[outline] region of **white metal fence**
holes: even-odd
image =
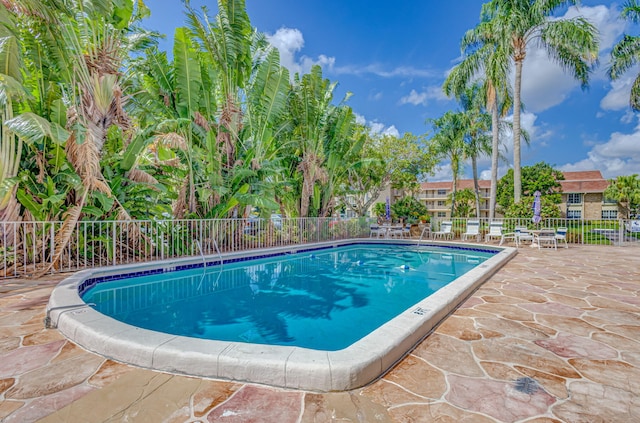
[[[45,273],[66,272],[101,266],[203,255],[211,255],[228,252],[369,236],[371,219],[336,220],[331,218],[306,218],[296,219],[280,217],[268,219],[219,219],[197,220],[85,221],[78,223],[59,260],[51,267],[52,255],[55,248],[56,236],[63,222],[0,222],[0,277],[14,277],[38,274],[50,267]],[[640,222],[633,220],[593,220],[547,219],[535,225],[528,219],[494,219],[502,221],[504,231],[509,232],[517,226],[526,226],[532,229],[567,227],[567,242],[575,244],[623,245],[640,242]],[[476,219],[452,219],[455,238],[466,231],[467,220]],[[488,231],[489,219],[481,219],[481,233]],[[434,219],[431,224],[433,230],[437,230],[444,219]]]
[[[503,232],[513,232],[516,226],[522,226],[532,230],[547,228],[567,228],[567,240],[569,244],[609,245],[620,246],[640,242],[640,220],[610,219],[577,219],[555,218],[544,219],[535,225],[530,218],[498,218],[493,221],[502,221]],[[432,230],[437,230],[443,221],[452,221],[454,236],[458,237],[466,231],[467,220],[480,220],[481,234],[489,231],[489,218],[483,218],[479,219],[475,218],[464,219],[460,218],[448,219],[438,218],[431,222]]]
[[[79,221],[59,260],[51,266],[56,242],[56,235],[62,227],[62,222],[0,222],[0,277],[11,277],[33,275],[41,273],[68,272],[93,267],[203,255],[210,255],[228,252],[369,236],[369,219],[337,220],[330,218],[310,218],[292,219],[279,217],[270,219],[149,220],[127,221]]]

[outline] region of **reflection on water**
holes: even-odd
[[[429,251],[417,247],[381,246],[350,246],[296,255],[292,255],[208,268],[203,277],[203,268],[103,283],[85,293],[84,301],[95,303],[98,310],[121,321],[149,329],[175,334],[221,340],[298,346],[328,350],[344,348],[486,259],[490,255]]]

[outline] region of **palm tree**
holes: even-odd
[[[292,93],[290,97],[290,110],[293,127],[292,137],[295,142],[298,157],[298,161],[295,169],[301,176],[300,200],[298,211],[300,217],[305,217],[309,215],[311,200],[316,194],[316,183],[327,184],[329,177],[325,164],[327,157],[326,142],[328,135],[330,117],[334,106],[331,104],[334,90],[337,84],[323,78],[320,66],[315,65],[309,74],[301,76],[295,75]]]
[[[633,210],[640,206],[640,181],[637,174],[625,176],[619,176],[615,179],[610,180],[607,188],[604,193],[605,198],[616,200],[625,213],[625,218],[629,218],[632,211]]]
[[[447,157],[450,161],[452,176],[451,215],[453,218],[456,199],[457,183],[457,179],[461,172],[461,162],[464,156],[464,117],[462,113],[456,113],[449,111],[439,118],[431,120],[435,133],[432,139],[435,151],[440,156]]]
[[[477,84],[468,88],[460,98],[460,103],[462,107],[464,115],[464,121],[463,119],[465,138],[465,156],[471,159],[472,165],[472,172],[474,183],[474,190],[476,206],[476,217],[480,218],[480,201],[477,160],[479,156],[491,154],[492,150],[491,140],[487,133],[491,125],[491,116],[484,111],[484,105],[486,102],[481,84]]]
[[[592,24],[582,17],[570,19],[550,19],[554,11],[560,6],[575,4],[575,0],[492,0],[482,6],[480,23],[473,31],[473,38],[480,42],[492,45],[499,44],[499,51],[504,51],[514,62],[515,68],[513,126],[514,179],[514,199],[516,203],[521,199],[521,150],[520,146],[521,136],[521,91],[523,64],[526,57],[527,47],[534,43],[543,48],[552,59],[580,81],[583,89],[588,86],[589,73],[596,62],[599,44],[597,30]]]
[[[640,36],[625,35],[624,38],[617,43],[612,50],[611,54],[612,62],[608,72],[609,77],[613,80],[615,80],[622,76],[625,72],[640,62]],[[622,17],[634,23],[640,23],[640,3],[636,0],[627,0],[621,14]],[[636,77],[632,86],[630,96],[630,105],[633,110],[640,111],[640,72]]]
[[[508,76],[511,62],[507,51],[502,45],[491,38],[490,34],[480,34],[480,30],[468,30],[463,39],[461,45],[464,58],[449,74],[443,86],[444,93],[449,96],[453,95],[459,98],[473,81],[482,76],[484,96],[486,103],[485,107],[491,114],[492,141],[491,148],[491,173],[489,211],[489,219],[495,218],[499,152],[501,128],[501,120],[507,113],[511,106],[512,97],[510,87],[508,83]]]

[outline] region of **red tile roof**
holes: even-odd
[[[603,178],[600,170],[564,172],[565,180],[560,182],[563,193],[594,193],[603,192],[609,185],[608,181]],[[442,181],[440,182],[425,182],[421,184],[422,191],[442,189],[452,191],[452,181]],[[473,179],[463,179],[458,181],[458,189],[461,190],[467,188],[473,189]],[[490,180],[479,180],[479,185],[481,189],[490,189]]]
[[[423,191],[428,190],[446,189],[450,191],[453,187],[452,188],[453,181],[442,181],[440,182],[425,182],[421,183],[421,188]],[[462,179],[458,181],[457,186],[458,190],[467,189],[465,188],[474,189],[473,179]],[[478,180],[480,189],[490,189],[490,180]]]

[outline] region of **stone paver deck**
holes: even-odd
[[[0,422],[275,422],[279,423],[344,422],[631,422],[640,421],[640,246],[621,247],[572,246],[555,251],[521,248],[519,255],[498,272],[418,346],[382,378],[366,387],[348,392],[322,393],[291,391],[264,386],[172,375],[123,365],[85,351],[65,339],[57,330],[43,328],[45,308],[51,290],[63,275],[37,281],[10,280],[0,282]]]

